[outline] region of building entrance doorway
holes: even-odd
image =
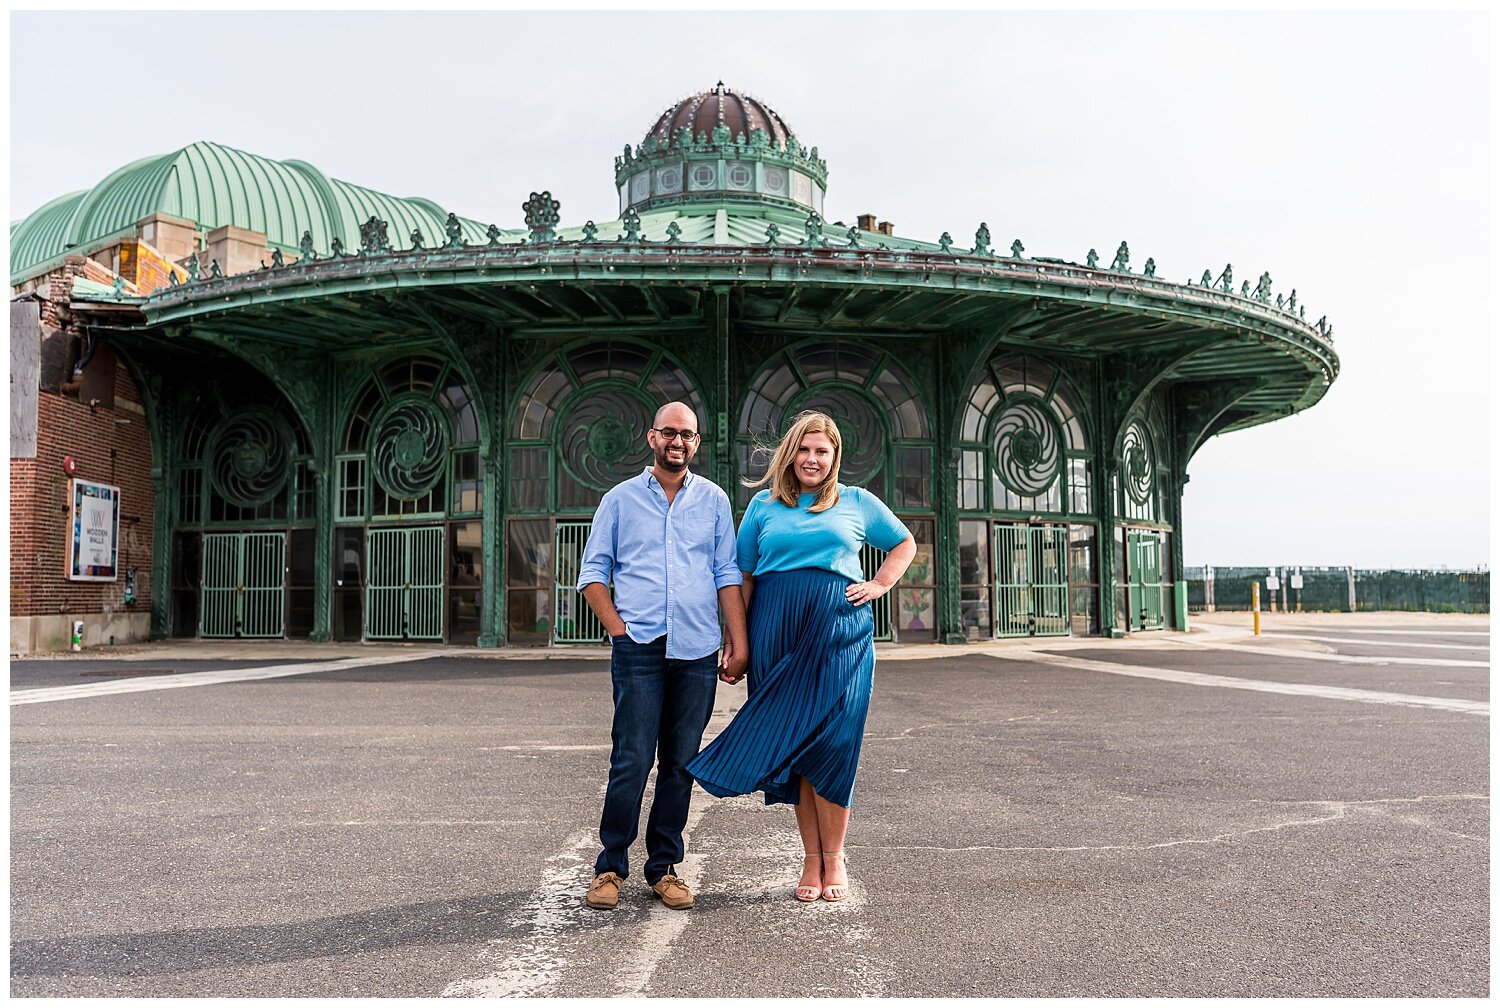
[[[1129,551],[1129,583],[1131,604],[1130,625],[1132,630],[1162,629],[1164,625],[1163,598],[1161,567],[1161,534],[1155,530],[1129,529],[1127,535]]]
[[[368,530],[367,565],[365,608],[365,638],[377,640],[443,640],[444,613],[445,534],[442,526]]]
[[[553,644],[597,644],[605,641],[605,633],[601,623],[576,588],[585,546],[592,526],[592,521],[558,521],[555,528],[553,594]]]
[[[1066,525],[1027,525],[996,522],[994,529],[996,586],[995,637],[1042,636],[1066,636],[1069,632],[1068,531]]]
[[[280,638],[285,633],[286,537],[285,532],[252,532],[248,533],[208,533],[203,536],[199,636],[207,638]]]

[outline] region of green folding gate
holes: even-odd
[[[874,640],[879,641],[892,641],[891,612],[892,591],[870,603],[874,620]],[[887,556],[887,552],[866,544],[861,548],[861,562],[865,580],[872,580]]]
[[[444,528],[432,527],[369,530],[367,541],[365,636],[369,639],[441,640],[443,636],[443,614],[445,561]]]
[[[605,640],[604,628],[576,588],[583,554],[592,523],[588,521],[558,521],[555,528],[553,642],[562,644],[601,643]]]
[[[285,532],[258,532],[254,533],[207,533],[203,536],[199,633],[201,637],[240,637],[275,638],[284,636],[285,616]]]
[[[1161,537],[1158,531],[1132,529],[1127,532],[1129,547],[1129,580],[1131,604],[1130,621],[1131,628],[1136,630],[1159,629],[1164,627],[1163,596],[1161,577]]]
[[[1066,526],[995,523],[994,528],[995,544],[996,608],[995,637],[1068,635],[1069,631],[1069,595],[1067,556],[1068,538]]]

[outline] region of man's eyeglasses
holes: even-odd
[[[663,440],[669,443],[680,436],[685,444],[690,444],[699,437],[699,433],[691,430],[682,430],[669,427],[665,428],[649,428],[654,432],[658,433]]]

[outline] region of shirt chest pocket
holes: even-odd
[[[713,555],[713,534],[714,524],[711,517],[692,515],[673,517],[668,525],[676,548],[683,553],[707,557]]]

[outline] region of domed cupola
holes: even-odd
[[[616,160],[616,183],[620,196],[620,213],[696,201],[718,202],[731,201],[761,202],[822,212],[828,168],[815,148],[802,147],[784,120],[763,102],[731,90],[720,81],[713,89],[685,98],[663,112],[634,151],[628,144]]]

